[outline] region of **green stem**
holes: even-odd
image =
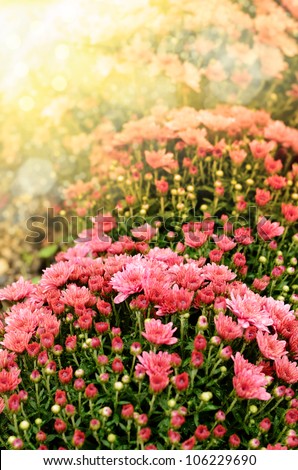
[[[153,394],[151,399],[150,404],[148,415],[149,416],[150,416],[153,410],[154,403],[156,398],[156,394]]]
[[[227,415],[233,408],[237,401],[238,400],[236,396],[233,401],[229,407],[225,414]]]

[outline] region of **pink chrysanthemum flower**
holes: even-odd
[[[31,309],[22,304],[20,304],[23,308],[12,309],[8,315],[5,320],[7,325],[6,328],[6,332],[14,331],[21,331],[30,334],[34,333],[37,327],[39,322],[40,316],[36,310],[31,311]]]
[[[14,362],[16,358],[16,354],[14,353],[12,353],[4,349],[0,349],[0,369],[10,368],[11,367],[15,367],[16,363]]]
[[[148,241],[152,239],[156,234],[157,232],[157,230],[149,224],[147,223],[146,223],[143,225],[138,227],[131,230],[132,235],[136,238],[142,241]]]
[[[32,335],[31,333],[27,333],[23,331],[12,330],[4,335],[4,339],[0,344],[1,344],[6,348],[17,353],[23,353],[28,345]]]
[[[112,278],[110,282],[114,290],[120,293],[115,297],[114,301],[116,304],[124,301],[129,295],[137,293],[143,291],[143,286],[142,282],[145,271],[145,267],[142,261],[138,256],[137,260],[126,265],[126,266],[121,272],[117,272]]]
[[[290,384],[293,384],[298,382],[298,367],[296,362],[293,362],[289,361],[288,357],[284,355],[281,359],[276,359],[275,361],[275,365],[276,373],[278,377],[279,378]]]
[[[13,368],[9,371],[4,370],[0,371],[0,393],[4,393],[8,391],[14,391],[21,381],[19,377],[21,370],[16,368]]]
[[[282,213],[285,218],[288,222],[296,222],[298,219],[298,206],[295,206],[291,204],[282,203],[281,206]]]
[[[218,248],[224,252],[230,251],[231,250],[236,247],[237,244],[230,238],[229,237],[225,235],[221,235],[220,237],[214,236],[213,237]]]
[[[151,352],[144,352],[137,357],[140,363],[136,367],[137,372],[141,370],[149,376],[159,374],[167,376],[172,372],[171,365],[171,356],[168,352],[164,352],[160,351],[157,353]]]
[[[177,312],[184,312],[188,311],[191,305],[193,299],[194,293],[187,290],[183,288],[180,288],[175,284],[172,289],[162,290],[158,303],[159,304],[154,306],[158,309],[156,314],[160,316],[168,314],[173,314]]]
[[[244,295],[235,295],[232,291],[231,295],[231,299],[227,299],[227,305],[228,307],[238,319],[238,323],[244,328],[246,328],[251,325],[255,326],[259,329],[264,331],[268,331],[267,327],[273,324],[273,320],[270,315],[263,307],[263,301],[262,297],[258,295],[248,289]]]
[[[272,297],[264,298],[263,308],[273,320],[273,325],[279,332],[283,321],[284,322],[286,318],[289,319],[294,320],[295,318],[294,312],[289,304],[286,304],[282,301],[273,299]]]
[[[172,329],[173,323],[171,322],[164,324],[161,323],[161,320],[150,319],[149,321],[145,321],[145,334],[143,331],[142,335],[151,343],[157,345],[170,345],[174,344],[179,340],[176,338],[172,336],[177,329],[176,327]]]
[[[285,351],[286,345],[286,341],[279,341],[277,338],[277,334],[271,335],[266,332],[264,333],[258,330],[256,337],[259,348],[261,352],[265,358],[274,360],[280,358],[286,354],[287,354],[286,349]]]
[[[218,334],[222,339],[229,341],[242,337],[243,331],[242,327],[232,320],[232,318],[223,314],[224,313],[220,313],[217,317],[214,318],[215,327]]]
[[[202,272],[201,276],[205,279],[211,281],[219,283],[220,282],[227,282],[232,280],[236,278],[236,274],[231,271],[227,266],[223,265],[218,265],[214,263],[210,264],[210,263],[202,267]]]
[[[188,231],[184,233],[185,241],[185,245],[190,247],[193,248],[198,248],[202,246],[206,242],[208,238],[208,233],[197,230],[194,230],[196,231]]]
[[[73,269],[73,267],[67,263],[63,262],[58,263],[53,265],[45,270],[42,276],[41,280],[39,284],[43,292],[47,292],[47,291],[61,287],[66,284]]]
[[[204,281],[204,277],[201,277],[202,268],[199,268],[196,264],[192,263],[188,263],[181,265],[175,265],[169,269],[169,273],[174,283],[183,288],[187,289],[191,291],[195,291],[199,289]]]
[[[267,380],[264,374],[259,374],[261,375],[254,374],[250,371],[245,371],[238,375],[233,377],[233,386],[236,393],[239,398],[244,399],[249,399],[268,400],[272,397],[267,391],[266,393],[265,387],[267,384]]]
[[[36,333],[40,334],[45,333],[45,332],[53,334],[55,336],[57,336],[60,330],[60,320],[57,319],[55,315],[46,314],[40,317],[39,326]]]
[[[180,256],[169,248],[164,248],[154,247],[154,248],[150,250],[146,257],[149,260],[154,260],[159,261],[164,263],[168,266],[173,266],[177,264],[180,265],[183,261],[183,257]]]
[[[95,304],[96,299],[91,293],[88,288],[84,287],[80,287],[75,284],[69,284],[66,290],[62,292],[61,300],[66,304],[70,306],[76,307],[77,303],[79,305],[90,306]]]
[[[23,277],[20,277],[19,280],[6,287],[2,289],[0,289],[0,300],[17,301],[21,300],[29,296],[36,290],[36,286],[31,283],[31,281],[25,281]]]
[[[146,161],[151,168],[155,169],[162,168],[168,172],[172,170],[173,169],[177,168],[177,163],[174,159],[173,160],[174,154],[169,152],[167,154],[165,149],[161,149],[163,150],[153,151],[145,151],[145,157]]]
[[[284,227],[280,226],[280,222],[271,222],[264,217],[263,216],[259,222],[258,222],[257,226],[257,230],[258,234],[264,241],[268,241],[273,239],[274,237],[282,235],[284,231]]]
[[[268,379],[262,371],[262,366],[257,366],[248,362],[238,351],[234,358],[234,371],[235,375],[233,378],[233,386],[238,397],[242,399],[252,399],[267,400],[271,398],[271,396],[265,389],[266,385],[268,385]]]

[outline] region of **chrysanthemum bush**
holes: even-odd
[[[294,309],[283,301],[258,294],[270,280],[260,281],[250,288],[242,281],[241,270],[245,264],[245,255],[239,251],[232,255],[229,251],[225,264],[217,258],[219,250],[206,251],[209,261],[204,257],[195,260],[181,255],[169,248],[154,248],[143,254],[128,254],[136,248],[132,240],[126,254],[94,257],[79,255],[82,247],[68,250],[63,259],[45,271],[38,286],[22,279],[1,291],[1,299],[11,303],[3,318],[3,348],[0,352],[1,438],[3,448],[48,449],[155,449],[259,448],[278,449],[296,448],[298,444],[295,428],[298,418],[298,398],[295,394],[298,372],[296,361],[298,352],[297,319]]]
[[[108,131],[92,154],[93,181],[86,183],[90,198],[81,196],[75,187],[69,189],[69,203],[66,207],[82,215],[94,211],[91,225],[80,232],[75,245],[59,253],[54,264],[45,270],[38,285],[22,279],[0,291],[3,307],[1,328],[0,373],[2,447],[6,448],[47,449],[229,449],[292,449],[297,447],[298,396],[296,391],[298,382],[297,255],[297,165],[295,161],[297,131],[271,119],[268,114],[237,107],[210,112],[186,109],[169,112],[156,109],[152,116],[127,124],[121,132]],[[104,211],[96,214],[96,205]]]

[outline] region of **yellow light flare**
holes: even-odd
[[[31,96],[27,95],[28,96],[22,96],[19,100],[19,106],[23,111],[27,112],[31,111],[34,107],[35,106],[35,102],[33,98]]]
[[[67,85],[68,83],[65,77],[60,75],[54,77],[51,83],[52,88],[56,91],[62,92],[63,91],[67,88]]]
[[[67,59],[69,57],[70,53],[70,51],[69,46],[68,46],[65,44],[60,44],[56,47],[55,52],[55,56],[59,61],[63,61]]]

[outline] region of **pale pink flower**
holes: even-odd
[[[13,330],[4,335],[4,339],[0,344],[1,344],[6,348],[17,353],[23,353],[25,350],[32,336],[32,333],[27,333],[23,331]]]
[[[235,164],[236,165],[241,165],[244,160],[246,159],[247,155],[246,151],[242,149],[234,149],[236,150],[231,150],[229,153],[229,155],[231,159]]]
[[[234,234],[234,238],[236,242],[245,246],[250,244],[253,243],[254,239],[251,235],[251,229],[249,228],[241,227],[237,229],[236,229]]]
[[[14,364],[14,361],[16,357],[15,353],[12,353],[4,349],[0,349],[0,369],[9,368]]]
[[[264,333],[259,330],[257,333],[256,337],[259,348],[262,354],[265,358],[274,360],[280,358],[287,353],[285,349],[287,344],[285,340],[279,341],[277,338],[277,334],[271,335],[266,332]]]
[[[218,265],[215,263],[210,264],[210,263],[202,267],[202,272],[201,276],[205,279],[211,281],[219,283],[222,282],[227,282],[232,280],[236,278],[236,274],[231,271],[227,266],[223,265]]]
[[[282,235],[284,231],[284,227],[280,226],[280,222],[271,222],[264,217],[263,216],[259,222],[258,221],[257,228],[258,234],[264,241],[268,241],[277,236],[278,236]]]
[[[161,288],[159,297],[158,301],[158,305],[154,305],[158,309],[156,313],[157,315],[162,316],[168,314],[173,314],[177,312],[187,312],[189,309],[193,300],[194,292],[191,292],[184,288],[180,288],[175,284],[172,289],[165,289]]]
[[[238,322],[244,329],[251,325],[255,326],[259,329],[264,331],[268,331],[267,327],[273,324],[273,320],[267,311],[263,307],[263,301],[262,297],[258,295],[248,289],[244,295],[236,295],[231,291],[231,299],[227,299],[227,305],[230,310],[238,317]]]
[[[242,399],[252,399],[267,400],[271,398],[271,396],[265,389],[266,385],[268,385],[268,379],[262,371],[262,366],[257,366],[248,362],[238,351],[234,358],[234,371],[235,375],[233,378],[233,386],[238,397]]]
[[[67,263],[63,262],[59,262],[46,269],[45,269],[39,284],[43,292],[47,292],[47,291],[61,287],[66,284],[73,269],[74,268]]]
[[[98,236],[102,235],[104,233],[109,232],[114,228],[116,227],[116,220],[112,215],[111,213],[105,213],[107,214],[102,214],[95,216],[97,217],[92,217],[92,221],[94,225],[92,230],[94,234]]]
[[[41,316],[38,327],[37,332],[39,335],[43,333],[50,333],[56,336],[59,334],[60,328],[60,320],[57,319],[56,316],[48,314],[44,314],[46,315]]]
[[[223,314],[224,313],[221,313],[217,316],[215,316],[214,321],[217,333],[223,339],[229,341],[242,337],[243,331],[242,327],[232,320],[232,318]]]
[[[2,289],[0,289],[0,300],[17,301],[24,299],[24,298],[29,296],[36,290],[36,286],[31,283],[31,281],[25,281],[23,277],[20,277],[19,280],[6,287]]]
[[[236,393],[239,398],[244,399],[248,399],[269,400],[272,396],[266,391],[265,387],[267,384],[267,380],[264,374],[255,374],[251,371],[247,370],[242,372],[241,374],[233,377],[233,386]]]
[[[182,287],[191,291],[195,291],[199,289],[204,281],[204,277],[201,277],[202,268],[200,268],[194,263],[191,262],[186,264],[180,265],[175,265],[169,269],[169,273],[174,283],[181,287]]]
[[[202,246],[207,240],[208,239],[208,235],[206,232],[202,232],[198,230],[194,230],[196,231],[188,231],[184,233],[185,241],[185,245],[190,247],[193,248],[198,248]]]
[[[282,323],[285,319],[290,319],[294,320],[295,318],[294,312],[289,304],[286,304],[282,301],[273,299],[272,297],[264,298],[263,308],[273,320],[273,325],[279,332],[281,327]]]
[[[21,380],[19,377],[21,370],[16,368],[13,368],[8,371],[4,370],[0,371],[0,393],[4,393],[8,391],[12,391],[16,389]]]
[[[172,372],[171,365],[171,356],[168,352],[164,352],[160,351],[157,353],[150,351],[149,353],[144,351],[141,355],[137,356],[140,363],[136,367],[137,372],[141,370],[149,376],[159,374],[167,376]]]
[[[234,359],[233,357],[234,363],[234,371],[236,375],[238,375],[248,370],[252,371],[252,372],[257,374],[262,373],[263,367],[261,366],[257,366],[251,363],[246,359],[242,356],[240,352],[236,352]]]
[[[129,295],[137,293],[143,290],[143,286],[142,282],[145,271],[145,267],[140,261],[140,258],[137,258],[140,262],[132,262],[127,265],[123,270],[116,273],[111,279],[110,283],[115,291],[120,293],[115,297],[114,301],[116,304],[124,301]]]
[[[33,311],[24,304],[19,304],[22,308],[18,308],[11,311],[8,315],[5,320],[7,325],[6,330],[7,332],[15,330],[24,332],[29,334],[33,334],[37,327],[39,320],[39,316],[37,311],[33,310]]]
[[[172,158],[174,157],[173,153],[167,152],[167,154],[165,149],[161,149],[163,150],[153,151],[145,151],[145,157],[146,161],[151,168],[155,169],[162,168],[167,171],[169,172],[172,170],[177,168],[177,162]]]
[[[276,147],[276,143],[272,141],[266,142],[262,142],[255,140],[253,140],[253,141],[249,143],[249,146],[254,158],[257,159],[265,159],[266,156]]]
[[[160,261],[164,263],[168,266],[172,266],[177,264],[181,264],[183,261],[183,257],[180,256],[169,248],[164,248],[154,247],[154,248],[150,250],[146,257],[147,257],[148,260],[155,260]]]
[[[296,222],[298,219],[298,206],[295,206],[291,204],[282,203],[281,206],[282,213],[285,219],[289,222]]]
[[[290,384],[293,384],[298,382],[298,369],[297,362],[293,362],[289,361],[288,357],[284,355],[282,358],[278,359],[275,360],[275,365],[276,373],[278,377],[279,378]]]
[[[177,329],[176,327],[172,329],[173,323],[171,322],[164,324],[161,323],[161,320],[150,319],[149,321],[145,321],[145,334],[143,331],[142,335],[151,343],[157,345],[170,345],[174,344],[179,340],[176,338],[172,336]]]
[[[66,290],[62,292],[61,299],[64,303],[70,306],[76,307],[78,305],[90,306],[96,304],[96,299],[91,293],[88,288],[84,286],[80,287],[75,284],[69,284]]]
[[[221,235],[220,237],[214,236],[213,237],[218,248],[225,252],[232,250],[237,245],[232,239],[225,235]]]
[[[146,223],[143,225],[138,227],[131,230],[132,235],[136,238],[142,241],[148,241],[150,240],[156,235],[157,231],[157,230],[147,223]]]
[[[272,188],[276,190],[282,189],[282,188],[286,187],[287,183],[287,179],[285,177],[277,175],[272,175],[274,176],[271,176],[266,179],[266,183]]]

